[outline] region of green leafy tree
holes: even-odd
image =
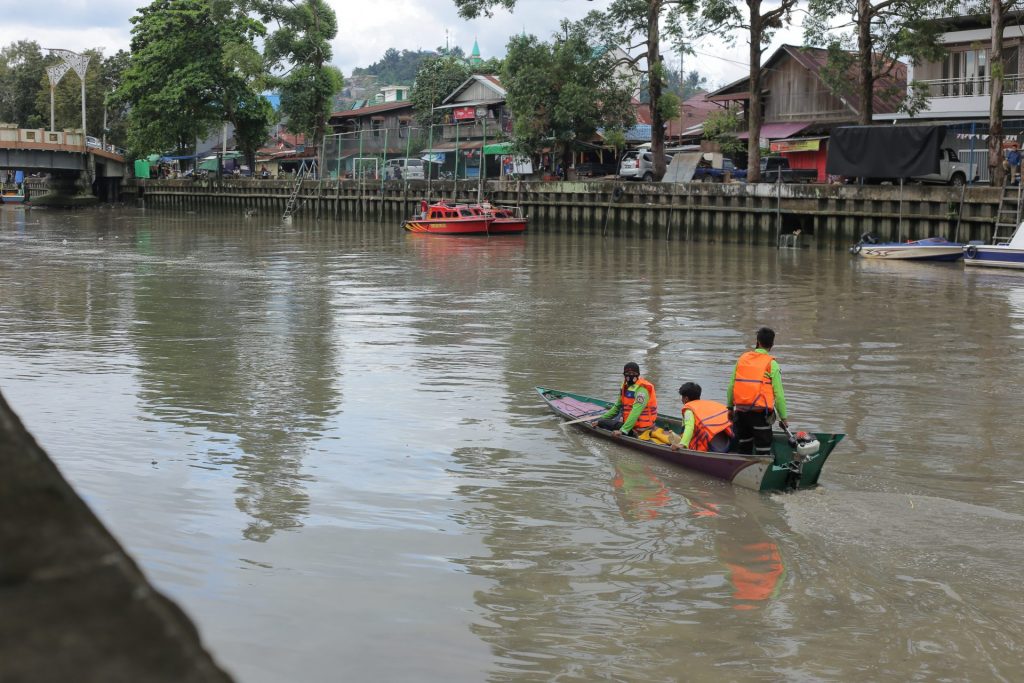
[[[33,128],[49,126],[48,109],[48,100],[45,108],[40,109],[37,99],[41,82],[45,77],[46,61],[38,44],[33,41],[21,40],[4,47],[0,52],[0,122],[13,123],[24,128]]]
[[[736,135],[742,126],[741,112],[735,106],[730,106],[728,109],[717,111],[709,115],[703,125],[703,139],[718,143],[723,153],[731,157],[741,153],[745,148],[745,144]]]
[[[374,75],[378,77],[378,83],[385,85],[412,85],[424,60],[436,54],[432,52],[421,50],[414,51],[404,50],[400,52],[393,48],[389,48],[381,59],[368,67],[353,69],[353,76],[366,75]]]
[[[255,96],[253,90],[260,85],[259,57],[254,48],[254,41],[265,34],[264,26],[231,0],[156,0],[133,16],[131,51],[128,67],[121,73],[120,85],[108,101],[112,106],[130,107],[128,137],[130,148],[137,154],[189,149],[196,138],[203,137],[217,124],[228,121],[245,126],[252,109],[245,105]]]
[[[939,40],[942,28],[935,19],[955,11],[959,0],[809,0],[804,25],[805,43],[828,48],[828,60],[821,75],[830,91],[839,96],[855,95],[860,103],[858,120],[861,125],[870,125],[873,120],[875,96],[893,99],[902,98],[907,91],[901,86],[895,84],[886,89],[880,89],[877,84],[903,68],[900,59],[908,58],[915,62],[935,60],[941,57],[942,49]],[[913,115],[921,110],[927,103],[927,89],[912,82],[910,95],[903,100],[901,109]]]
[[[266,23],[275,22],[278,27],[266,39],[265,58],[275,71],[272,82],[280,92],[282,113],[287,117],[287,125],[292,132],[304,134],[315,144],[319,144],[325,131],[334,95],[342,90],[344,80],[340,71],[329,63],[333,55],[330,42],[337,34],[337,17],[327,0],[254,0],[253,5]]]
[[[507,104],[513,116],[513,139],[516,147],[525,154],[537,153],[553,139],[560,149],[564,167],[570,167],[573,140],[590,141],[599,128],[621,131],[633,123],[635,117],[631,104],[632,83],[616,75],[616,64],[608,51],[599,49],[598,42],[587,23],[562,21],[562,33],[556,35],[552,43],[544,43],[532,36],[518,36],[509,41],[502,79],[503,86],[507,91]]]
[[[424,60],[416,76],[415,83],[410,96],[417,122],[424,127],[441,121],[441,114],[433,110],[453,91],[470,77],[472,71],[463,59],[444,55],[437,55]]]
[[[665,36],[678,52],[685,48],[684,16],[693,9],[696,0],[613,0],[605,12],[592,12],[587,20],[596,26],[600,26],[606,42],[639,48],[639,52],[622,62],[647,77],[652,119],[652,148],[655,180],[663,177],[666,170],[664,149],[666,123],[679,115],[679,98],[666,89],[668,71],[664,64],[661,48]],[[461,15],[467,18],[474,18],[482,15],[491,16],[495,8],[514,9],[518,0],[453,0]]]
[[[989,53],[989,61],[991,73],[988,151],[988,165],[992,184],[998,186],[1004,183],[1004,173],[1002,165],[1003,112],[1004,102],[1004,79],[1006,71],[1006,64],[1003,49],[1005,27],[1010,14],[1024,9],[1024,3],[1020,0],[988,0],[987,7],[983,4],[972,6],[975,11],[981,12],[987,9],[990,17],[991,33],[991,45]]]
[[[769,3],[765,0],[702,0],[699,13],[695,15],[697,31],[702,34],[716,34],[731,41],[739,31],[746,34],[748,44],[750,104],[748,110],[748,180],[755,182],[760,181],[760,133],[763,121],[763,111],[759,95],[762,91],[762,76],[761,61],[764,49],[768,46],[774,31],[790,23],[792,14],[797,5],[797,0],[778,0],[770,10],[764,9]]]

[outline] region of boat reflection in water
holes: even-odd
[[[713,534],[714,554],[726,569],[726,576],[731,588],[731,608],[738,610],[756,610],[777,595],[785,574],[785,565],[778,545],[764,533],[756,521],[747,516],[737,520],[730,506],[723,506],[707,492],[673,490],[661,480],[650,465],[634,458],[621,458],[613,462],[615,474],[612,480],[616,501],[623,518],[632,522],[648,522],[664,515],[669,516],[683,511],[674,509],[679,501],[687,505],[689,517],[700,521],[700,527],[695,533],[707,532]]]

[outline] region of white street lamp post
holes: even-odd
[[[63,64],[70,67],[79,75],[81,82],[81,105],[82,123],[83,147],[85,145],[86,129],[86,76],[88,64],[90,60],[89,56],[62,49],[52,49],[49,51],[64,60]]]
[[[62,62],[47,68],[47,72],[50,85],[50,108],[51,112],[50,121],[50,131],[53,132],[55,128],[55,108],[54,99],[56,86],[71,67],[67,62]]]

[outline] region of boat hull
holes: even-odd
[[[24,203],[24,196],[18,195],[3,195],[0,199],[3,203],[16,204],[20,204]]]
[[[1024,269],[1024,249],[1017,248],[1001,245],[970,245],[965,251],[964,262],[966,266],[979,267],[988,267],[1012,269]]]
[[[773,437],[773,455],[769,457],[728,453],[701,452],[684,449],[673,451],[667,446],[624,436],[615,437],[611,432],[598,428],[587,421],[574,425],[581,429],[624,446],[637,450],[691,470],[731,482],[742,487],[760,491],[779,491],[816,486],[826,458],[845,435],[841,434],[814,433],[820,445],[818,452],[804,458],[796,458],[784,432],[774,432]],[[555,413],[565,418],[574,419],[606,410],[613,404],[609,402],[577,394],[537,386],[538,393]],[[657,426],[682,432],[681,419],[659,415]]]
[[[527,219],[523,218],[511,218],[505,219],[499,218],[492,221],[490,228],[490,234],[518,234],[526,232],[527,226]]]
[[[963,245],[956,243],[934,244],[898,243],[884,243],[882,244],[863,244],[857,245],[855,254],[866,259],[907,260],[949,262],[956,261],[963,257]]]
[[[484,235],[491,234],[491,219],[470,219],[456,220],[451,219],[447,220],[407,220],[403,226],[407,231],[415,233],[453,235]]]

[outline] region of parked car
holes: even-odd
[[[760,159],[760,173],[762,182],[776,182],[780,180],[785,183],[812,183],[817,181],[818,173],[817,169],[794,169],[790,167],[788,158],[779,156],[771,156]]]
[[[654,162],[653,155],[649,150],[645,151],[640,151],[634,150],[626,153],[622,158],[619,169],[619,174],[620,178],[637,180],[650,181],[654,180]],[[672,155],[667,154],[665,157],[666,166],[671,163]]]
[[[578,177],[600,177],[617,174],[618,166],[614,163],[584,162],[576,165],[575,169]]]
[[[102,144],[100,140],[92,136],[86,136],[85,138],[86,146],[92,148],[101,148]]]
[[[387,179],[393,179],[398,178],[412,180],[421,180],[425,179],[425,163],[422,159],[416,158],[399,158],[387,160],[384,169],[384,177]],[[396,174],[396,169],[400,170]]]
[[[699,182],[720,182],[724,181],[726,172],[734,179],[741,180],[746,178],[747,173],[746,169],[737,169],[730,158],[724,158],[722,168],[715,168],[705,161],[696,167],[692,181]]]
[[[964,184],[969,180],[974,181],[978,180],[977,164],[960,161],[957,152],[951,148],[942,148],[940,152],[939,162],[940,172],[911,178],[915,181],[931,183],[941,183],[959,186]]]

